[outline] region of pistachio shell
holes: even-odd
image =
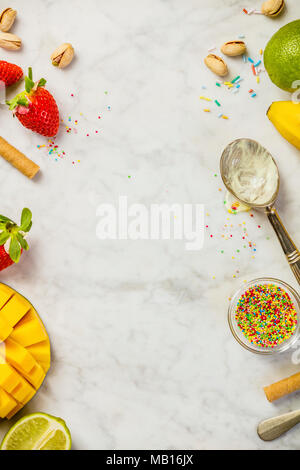
[[[222,77],[227,75],[228,73],[228,69],[226,64],[224,60],[220,57],[214,54],[209,54],[204,60],[205,63],[208,68],[213,72],[218,75]]]
[[[267,0],[262,4],[261,11],[264,15],[272,17],[274,17],[280,14],[284,8],[285,4],[284,0]]]
[[[233,41],[229,41],[224,44],[221,48],[222,53],[228,56],[236,56],[243,55],[246,51],[246,46],[244,42],[242,41],[237,40]]]
[[[17,13],[17,11],[11,8],[6,8],[8,9],[3,10],[0,16],[0,30],[4,32],[5,32],[9,31],[14,23]]]
[[[64,43],[55,50],[51,56],[52,64],[60,68],[64,68],[68,66],[72,61],[74,56],[74,50],[73,46],[69,43]]]
[[[22,42],[20,38],[19,37],[15,35],[10,33],[0,32],[0,47],[10,50],[19,50],[21,47]]]

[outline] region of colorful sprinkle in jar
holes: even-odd
[[[250,282],[244,285],[233,297],[229,308],[228,317],[229,325],[235,339],[245,348],[249,351],[259,354],[268,355],[285,351],[295,344],[299,336],[300,328],[300,298],[297,292],[290,286],[284,282],[273,278],[261,278]]]

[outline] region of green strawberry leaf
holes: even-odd
[[[0,246],[4,245],[10,237],[10,234],[4,231],[2,233],[1,231],[0,238]]]
[[[30,67],[29,66],[28,72],[28,76],[25,76],[25,89],[27,93],[30,93],[33,88],[35,85],[34,81],[33,80],[32,68]]]
[[[20,106],[28,107],[29,105],[27,98],[23,97],[21,99],[20,97],[17,101],[17,105],[22,105]]]
[[[19,105],[27,107],[29,106],[29,103],[24,91],[23,93],[19,93],[16,97],[9,101],[6,101],[6,103],[9,107],[10,110],[13,110]]]
[[[29,247],[27,241],[26,241],[21,233],[17,233],[17,235],[16,236],[18,241],[23,249],[23,250],[28,251]]]
[[[43,78],[38,82],[38,87],[44,87],[46,85],[47,81]]]
[[[25,231],[29,231],[28,228],[30,226],[29,230],[31,228],[32,222],[31,224],[32,215],[31,211],[27,208],[24,208],[22,212],[21,219],[21,230]]]
[[[28,228],[27,226],[25,230],[23,227],[22,231],[27,233],[28,232],[31,230],[32,224],[32,220],[29,225],[28,224]]]
[[[20,259],[21,253],[21,247],[15,236],[12,236],[9,249],[9,254],[11,259],[16,263],[18,263]]]
[[[32,81],[29,77],[25,77],[25,89],[27,93],[30,93],[35,84],[34,85],[33,79]]]
[[[4,222],[4,223],[8,222],[12,222],[11,219],[8,218],[2,215],[0,215],[0,222]]]

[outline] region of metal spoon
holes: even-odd
[[[282,222],[274,206],[279,190],[280,177],[277,165],[274,159],[270,153],[256,141],[249,139],[238,139],[227,146],[222,154],[220,164],[221,177],[226,187],[231,194],[242,203],[252,207],[255,209],[263,209],[267,215],[270,222],[274,229],[292,270],[299,284],[300,284],[300,253],[289,235]],[[276,167],[278,174],[278,183],[273,195],[269,200],[258,204],[244,200],[232,189],[229,177],[229,170],[232,166],[237,164],[241,155],[240,146],[242,145],[244,150],[246,149],[249,159],[255,155],[259,154],[266,158],[272,159]]]
[[[300,422],[300,410],[287,413],[280,416],[274,417],[263,421],[258,425],[257,432],[260,438],[265,441],[271,441],[279,437]]]

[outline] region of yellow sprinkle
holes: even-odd
[[[212,101],[213,100],[204,96],[200,96],[200,99],[208,101]]]
[[[263,50],[261,48],[260,50],[260,55],[264,54],[263,53]]]
[[[223,115],[222,118],[225,119],[229,119],[229,117],[225,115]]]
[[[204,109],[204,112],[210,112],[210,109]]]
[[[260,77],[258,75],[256,78],[257,83],[260,83]]]
[[[229,81],[225,82],[224,81],[224,85],[228,85],[227,86],[231,85],[231,82],[227,82]]]

